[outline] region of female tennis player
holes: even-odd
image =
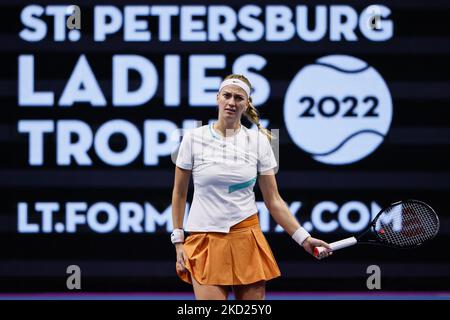
[[[275,221],[301,246],[312,256],[315,247],[322,246],[326,248],[322,258],[331,254],[331,248],[324,241],[311,237],[290,212],[284,201],[279,194],[275,177],[276,160],[270,144],[271,133],[260,125],[258,112],[252,104],[250,83],[244,76],[232,74],[226,77],[221,84],[217,95],[218,113],[218,120],[212,124],[193,129],[184,135],[177,155],[172,202],[172,214],[174,229],[170,237],[176,248],[176,270],[179,277],[193,286],[196,299],[227,299],[230,285],[234,292],[236,299],[265,299],[265,282],[281,274],[271,250],[260,228],[253,189],[257,179],[266,205]],[[186,225],[183,231],[183,225],[188,187],[191,174],[193,175],[194,194]],[[259,130],[250,130],[241,124],[241,115],[246,116],[251,122],[256,124]],[[184,239],[184,230],[190,233]]]

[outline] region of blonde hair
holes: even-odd
[[[255,108],[252,102],[252,99],[249,95],[248,100],[248,107],[244,114],[247,119],[251,122],[254,123],[263,134],[266,135],[270,142],[273,138],[273,136],[270,131],[260,125],[260,118],[258,110]],[[251,89],[252,88],[251,84],[247,78],[243,75],[236,74],[232,74],[227,76],[224,80],[231,79],[238,79],[246,83],[250,88]]]

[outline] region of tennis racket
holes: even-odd
[[[420,246],[425,242],[434,238],[438,233],[440,224],[438,217],[434,210],[427,204],[421,201],[415,200],[407,200],[394,203],[383,209],[379,212],[366,229],[356,235],[330,244],[333,251],[341,249],[358,244],[374,244],[397,248],[412,248]],[[321,246],[314,249],[314,256],[320,260],[326,248]]]

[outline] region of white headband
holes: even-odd
[[[224,87],[228,85],[235,85],[241,88],[246,92],[248,98],[249,96],[250,98],[250,88],[246,83],[241,80],[237,79],[227,79],[222,82],[220,86],[219,91],[220,92],[223,88]]]

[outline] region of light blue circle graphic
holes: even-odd
[[[340,55],[331,55],[317,59],[315,63],[304,67],[296,75],[290,84],[285,97],[284,106],[284,119],[287,130],[294,143],[300,148],[311,155],[313,159],[322,163],[333,165],[343,165],[356,162],[366,157],[376,150],[383,141],[390,127],[392,119],[392,100],[388,87],[379,73],[365,62],[352,56]]]

